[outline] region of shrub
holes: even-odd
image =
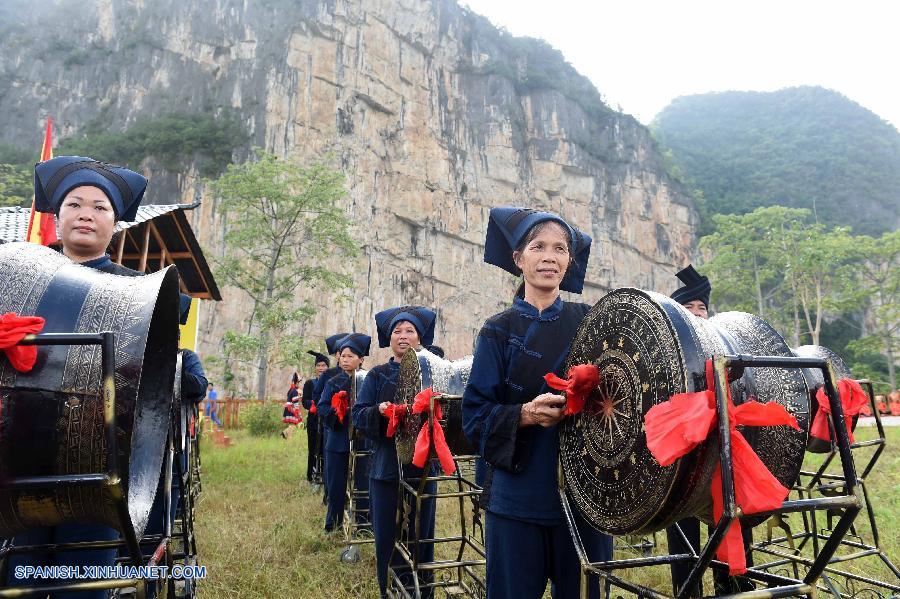
[[[273,435],[278,432],[283,428],[282,419],[283,408],[281,404],[273,403],[268,403],[260,404],[254,403],[243,407],[240,416],[240,420],[249,433],[254,436],[266,436]]]

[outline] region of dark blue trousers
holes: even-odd
[[[547,526],[511,519],[487,511],[486,518],[485,542],[487,557],[487,599],[539,599],[543,596],[548,578],[551,583],[551,594],[554,599],[578,599],[580,595],[580,563],[566,523]],[[612,558],[612,537],[598,533],[585,524],[579,527],[590,561],[604,561]],[[590,586],[589,598],[600,599],[599,581],[593,574],[589,579]]]
[[[403,559],[393,553],[396,534],[399,500],[399,482],[370,479],[371,513],[375,539],[376,561],[376,569],[381,596],[385,598],[389,563],[394,568],[407,588],[413,588],[412,576]],[[423,501],[419,532],[420,538],[427,539],[434,538],[435,519],[435,499]],[[434,544],[420,544],[418,554],[420,564],[430,562],[434,560]],[[416,514],[415,505],[408,520],[410,536],[414,535]],[[429,584],[433,578],[431,571],[420,575],[420,584]],[[431,482],[426,487],[426,493],[436,493],[436,482]],[[412,539],[403,539],[411,549]],[[432,592],[423,593],[423,597],[430,597]]]
[[[104,566],[115,566],[117,548],[82,551],[71,551],[26,555],[11,555],[8,561],[7,585],[29,587],[77,581],[34,579],[16,579],[15,574],[15,566],[51,566],[56,565],[79,566],[99,565]],[[19,546],[86,541],[117,540],[120,534],[114,529],[101,524],[87,523],[77,523],[31,529],[14,537],[14,544]],[[52,594],[50,599],[105,599],[109,593],[106,589],[97,591],[65,592]]]
[[[347,495],[347,482],[349,474],[349,453],[325,451],[325,483],[327,499],[327,509],[325,527],[326,533],[342,527]],[[369,456],[357,458],[355,473],[355,488],[359,491],[365,491],[369,490],[368,465]],[[367,515],[369,508],[369,501],[365,499],[358,499],[357,504],[357,524],[364,525],[368,523]]]

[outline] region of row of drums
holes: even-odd
[[[717,442],[714,437],[671,466],[660,467],[647,450],[642,417],[653,406],[678,393],[705,389],[705,361],[713,355],[827,356],[841,376],[850,376],[840,359],[819,347],[790,348],[781,336],[760,317],[730,311],[702,321],[664,295],[625,287],[607,294],[590,311],[576,334],[566,365],[594,363],[601,369],[601,383],[590,400],[601,407],[565,421],[560,427],[560,457],[570,500],[596,529],[616,535],[654,532],[689,515],[709,516],[709,483],[717,458]],[[115,372],[119,471],[127,482],[128,511],[137,534],[143,530],[158,481],[171,408],[176,349],[178,302],[177,277],[171,269],[145,277],[123,278],[75,265],[55,252],[34,245],[22,255],[21,244],[0,245],[0,311],[46,317],[45,332],[112,332],[116,333]],[[94,473],[105,470],[106,450],[102,415],[99,348],[84,346],[41,346],[34,371],[24,374],[15,372],[3,356],[0,364],[0,537],[10,537],[25,529],[71,521],[96,521],[119,526],[112,502],[97,489],[57,487],[40,490],[11,490],[3,486],[4,478]],[[784,426],[751,428],[743,433],[767,467],[787,487],[795,482],[806,451],[816,388],[822,384],[821,374],[793,369],[747,368],[730,386],[736,405],[751,398],[782,404],[802,425],[799,432]],[[423,350],[403,357],[395,402],[411,405],[416,393],[427,386],[446,394],[441,400],[445,435],[455,456],[474,453],[462,431],[461,398],[473,360],[446,361]],[[425,415],[413,415],[397,434],[398,456],[410,463],[416,437]]]
[[[820,346],[789,347],[781,335],[760,317],[740,312],[723,313],[704,321],[664,295],[631,288],[620,288],[608,294],[591,309],[576,334],[564,370],[573,365],[593,363],[600,369],[600,384],[588,401],[595,407],[565,421],[560,426],[560,457],[569,499],[594,528],[613,535],[653,533],[691,515],[711,520],[710,482],[720,454],[716,434],[667,468],[659,465],[648,450],[643,425],[647,410],[676,394],[706,389],[706,361],[713,356],[730,355],[821,357],[829,360],[838,379],[851,374],[838,355]],[[731,380],[731,396],[736,406],[751,399],[781,404],[800,423],[800,431],[784,426],[746,428],[742,433],[774,476],[788,488],[796,482],[806,451],[827,451],[831,447],[807,435],[817,407],[815,393],[824,383],[820,369],[746,368]],[[462,430],[461,397],[472,366],[472,356],[450,362],[421,349],[402,358],[396,402],[411,406],[416,393],[427,386],[448,395],[440,399],[445,435],[453,455],[470,455],[474,452]],[[398,456],[406,463],[411,461],[417,433],[426,415],[408,418],[397,435]]]

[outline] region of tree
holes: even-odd
[[[775,206],[757,209],[746,215],[715,215],[716,232],[701,239],[701,247],[709,258],[705,266],[713,280],[713,295],[719,307],[753,312],[768,320],[778,328],[793,330],[792,343],[799,346],[803,327],[814,345],[819,343],[824,319],[827,313],[840,313],[859,300],[853,285],[855,278],[854,266],[861,259],[847,228],[827,230],[822,224],[809,222],[811,214],[808,210]]]
[[[33,176],[28,169],[17,165],[2,163],[0,166],[0,206],[23,206],[30,205],[31,199],[33,192]]]
[[[800,238],[794,246],[789,249],[794,251],[789,255],[793,263],[786,273],[791,283],[795,297],[801,309],[808,332],[814,345],[819,345],[823,319],[826,313],[838,313],[846,309],[857,300],[857,292],[855,288],[856,272],[860,257],[848,228],[840,227],[827,231],[820,224],[810,225],[806,236]]]
[[[740,215],[714,215],[715,232],[702,238],[699,245],[708,259],[704,266],[713,281],[713,293],[717,307],[754,313],[785,329],[794,329],[794,345],[799,345],[799,313],[797,304],[792,299],[791,279],[785,275],[790,271],[793,249],[806,232],[809,211],[776,206],[758,209],[751,213]]]
[[[343,175],[322,162],[300,165],[281,160],[272,154],[257,149],[255,161],[229,167],[212,185],[226,219],[225,255],[217,261],[216,276],[244,292],[253,302],[245,331],[227,331],[225,335],[226,355],[244,361],[254,360],[257,372],[257,398],[264,399],[269,364],[298,359],[300,349],[297,340],[279,340],[277,334],[293,322],[309,319],[316,311],[308,301],[297,305],[295,293],[299,287],[332,290],[350,287],[350,278],[309,258],[313,256],[355,255],[356,247],[348,232],[349,221],[337,203],[345,194]]]

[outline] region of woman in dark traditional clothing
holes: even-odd
[[[562,376],[561,369],[576,331],[590,306],[562,301],[560,290],[581,293],[592,239],[554,214],[522,208],[493,208],[490,215],[485,246],[485,261],[524,278],[524,286],[510,308],[487,319],[478,336],[472,369],[463,400],[463,426],[468,437],[488,464],[482,500],[486,508],[487,595],[492,599],[537,599],[543,595],[548,579],[555,599],[580,597],[580,563],[565,521],[557,488],[558,437],[557,424],[563,419],[566,397],[549,392],[543,376],[552,372]],[[582,523],[580,531],[591,562],[612,559],[612,540]],[[589,596],[599,596],[599,586],[593,582]]]

